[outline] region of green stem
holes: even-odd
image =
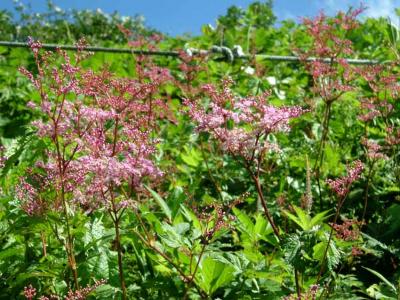
[[[122,298],[123,300],[127,300],[127,293],[124,275],[123,266],[123,259],[121,242],[120,227],[120,219],[122,215],[118,214],[118,210],[115,203],[115,198],[112,189],[111,185],[110,187],[111,203],[112,207],[110,212],[109,212],[113,221],[115,233],[115,240],[118,258],[118,266],[119,276],[122,293]]]
[[[323,123],[322,121],[323,130],[320,142],[316,159],[313,170],[314,174],[315,174],[318,187],[320,209],[322,212],[323,208],[321,189],[320,178],[321,167],[323,163],[324,153],[329,130],[329,123],[331,115],[331,108],[332,102],[330,101],[325,103],[326,104],[324,112]]]
[[[79,289],[79,286],[77,268],[76,261],[74,253],[74,242],[70,227],[70,225],[65,197],[64,190],[64,185],[62,182],[61,193],[61,198],[65,220],[66,227],[67,231],[67,240],[65,244],[65,246],[67,254],[70,267],[74,278],[74,282],[76,289]]]
[[[367,182],[365,190],[364,199],[364,205],[363,209],[362,218],[361,217],[362,223],[361,225],[362,227],[365,222],[365,217],[367,208],[368,200],[369,187],[370,185],[371,179],[373,172],[373,168],[376,161],[377,160],[373,160],[370,166],[369,171],[367,177]]]
[[[299,282],[299,272],[295,267],[295,278],[296,290],[298,298],[299,299],[301,299],[301,288]]]
[[[208,157],[206,157],[202,141],[200,141],[199,146],[200,144],[200,149],[202,154],[203,160],[205,163],[208,174],[210,179],[214,185],[216,189],[221,202],[223,202],[223,199],[220,186],[219,186],[212,173],[208,163]]]
[[[271,225],[272,228],[275,235],[278,239],[278,240],[282,240],[281,239],[278,227],[277,227],[269,210],[259,181],[259,177],[258,177],[255,175],[249,170],[249,171],[256,186],[257,192],[261,202],[266,217]]]
[[[200,263],[203,255],[205,251],[205,249],[207,245],[207,243],[205,242],[202,247],[201,251],[194,270],[190,276],[189,281],[188,283],[187,281],[187,288],[184,296],[183,299],[187,299],[188,292],[191,286],[192,285]]]
[[[119,273],[120,283],[122,291],[122,296],[123,300],[127,300],[127,293],[124,276],[123,268],[122,253],[121,240],[120,236],[119,219],[117,216],[116,220],[117,220],[114,224],[116,239],[116,244],[118,256],[118,263]]]
[[[184,271],[180,268],[178,264],[177,264],[167,255],[162,251],[159,249],[154,245],[146,240],[139,232],[135,231],[133,231],[146,246],[154,251],[162,257],[171,265],[175,268],[175,269],[180,275],[185,283],[190,281],[191,278],[190,275],[186,275]],[[202,298],[206,298],[207,296],[196,283],[194,279],[192,282],[193,283],[195,288],[198,292],[201,297]]]
[[[332,240],[333,236],[334,228],[332,225],[331,228],[328,239],[327,243],[322,260],[321,261],[321,265],[320,270],[317,277],[316,284],[318,284],[322,275],[323,270],[324,268],[324,264],[326,260],[328,251],[329,251],[330,244]],[[333,224],[336,224],[337,221],[342,207],[347,196],[347,193],[343,198],[339,199],[335,215],[333,222]]]

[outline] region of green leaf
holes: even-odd
[[[189,149],[188,147],[184,147],[186,153],[181,153],[180,156],[183,161],[188,165],[192,167],[196,168],[202,160],[202,156],[201,155],[195,148]]]
[[[256,220],[254,228],[255,233],[261,236],[264,235],[265,232],[268,224],[266,220],[262,215],[258,214],[256,218]]]
[[[391,23],[390,18],[387,23],[387,27],[386,29],[388,37],[392,46],[396,46],[396,45],[399,40],[399,31],[397,27]]]
[[[255,227],[251,219],[244,213],[235,207],[234,206],[232,210],[240,222],[243,226],[246,232],[252,235],[254,232]]]
[[[322,225],[323,221],[327,219],[330,216],[326,215],[328,214],[330,210],[329,210],[319,213],[312,218],[311,221],[311,228],[317,225]]]
[[[334,241],[335,240],[331,240],[329,244],[329,248],[326,255],[326,261],[328,269],[331,271],[340,263],[341,254]],[[323,262],[325,252],[327,247],[327,240],[322,242],[321,242],[317,244],[313,247],[313,258],[319,260],[321,264],[325,262]]]
[[[296,215],[294,215],[290,213],[287,211],[285,211],[285,213],[289,218],[290,219],[298,225],[299,225],[302,230],[308,230],[312,228],[312,226],[310,226],[310,222],[311,220],[310,216],[305,213],[301,208],[294,206],[293,207],[296,213]]]
[[[302,230],[306,231],[311,230],[314,226],[323,224],[322,223],[324,219],[325,220],[329,211],[325,211],[317,214],[317,215],[312,218],[309,214],[300,208],[296,206],[293,206],[294,209],[296,213],[296,215],[292,214],[285,210],[285,214],[294,222],[301,227]]]
[[[188,238],[184,236],[190,229],[190,224],[188,223],[180,223],[173,226],[172,226],[167,223],[163,223],[162,226],[163,231],[164,231],[160,236],[165,244],[172,248],[178,248],[184,246],[190,247],[192,245]]]
[[[17,256],[22,257],[24,253],[23,248],[22,246],[16,246],[18,247],[9,248],[0,252],[0,261],[10,257]]]
[[[182,239],[178,232],[175,229],[175,228],[166,223],[163,223],[162,225],[162,229],[163,229],[165,233],[161,234],[160,235],[162,242],[168,246],[172,248],[178,248],[183,245],[182,240]]]
[[[397,293],[397,289],[390,281],[386,279],[383,275],[376,271],[366,267],[362,267],[367,270],[376,276],[380,279],[387,285],[390,287],[393,292]]]
[[[311,224],[311,219],[310,215],[299,207],[295,206],[294,205],[294,209],[299,219],[301,224],[303,224],[302,228],[305,230],[309,230],[311,229],[310,222]]]
[[[333,174],[338,174],[342,168],[340,163],[341,159],[341,149],[330,144],[327,144],[325,150],[325,157],[323,165],[324,166],[324,170],[325,172],[329,172]]]
[[[234,268],[229,265],[213,259],[210,257],[206,257],[208,258],[204,259],[201,265],[200,275],[201,285],[207,293],[207,294],[211,295],[219,288],[231,281],[234,277]]]
[[[306,230],[303,227],[304,225],[298,217],[292,214],[287,211],[284,212],[286,216],[298,225],[304,230]]]
[[[52,278],[56,278],[57,276],[57,274],[43,271],[42,272],[36,271],[38,272],[21,273],[17,275],[16,282],[20,283],[24,281],[29,278],[46,277]]]
[[[202,231],[202,226],[200,221],[194,213],[187,208],[182,204],[181,203],[180,208],[181,210],[183,215],[186,219],[189,222],[198,230]]]
[[[273,231],[272,226],[268,222],[263,214],[258,214],[256,218],[256,222],[254,228],[254,233],[256,240],[257,241],[261,239],[268,242],[273,246],[277,246],[278,242],[278,241],[273,233]]]
[[[296,234],[292,234],[294,235],[289,236],[286,241],[284,247],[285,257],[286,259],[291,265],[296,266],[299,258],[299,254],[301,250],[302,244],[298,235]]]
[[[147,186],[145,184],[145,188],[151,193],[153,197],[157,202],[161,208],[163,212],[167,217],[170,222],[172,221],[172,214],[170,209],[166,202],[163,200],[159,194]]]

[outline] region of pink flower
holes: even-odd
[[[255,154],[259,155],[269,150],[276,151],[279,149],[277,145],[272,144],[265,139],[271,133],[290,130],[289,121],[301,115],[307,111],[298,106],[288,107],[277,107],[269,104],[267,99],[269,95],[268,93],[257,97],[236,97],[228,87],[229,81],[225,81],[221,90],[219,92],[216,87],[210,84],[203,86],[203,90],[207,96],[211,97],[211,103],[206,107],[187,99],[183,102],[189,108],[188,113],[191,118],[198,123],[196,130],[202,132],[210,132],[214,138],[220,142],[222,148],[232,154],[239,155],[247,160],[255,159]]]
[[[347,168],[348,175],[334,180],[330,179],[326,180],[327,183],[330,187],[340,198],[344,198],[348,193],[351,185],[353,182],[359,178],[363,170],[363,165],[361,161],[357,160],[352,163],[352,165]]]
[[[29,300],[34,299],[32,298],[36,296],[36,289],[32,287],[32,285],[27,286],[29,287],[24,287],[24,296]]]
[[[389,127],[386,129],[387,133],[386,141],[390,146],[399,145],[400,143],[400,128],[390,127]]]
[[[36,56],[37,56],[39,51],[42,47],[42,44],[39,42],[32,39],[32,37],[28,37],[28,44],[35,55]]]
[[[42,114],[43,118],[33,121],[32,125],[37,128],[37,135],[48,143],[47,159],[36,164],[46,176],[47,188],[71,194],[72,203],[81,206],[87,211],[100,206],[110,207],[109,202],[122,195],[121,186],[131,192],[139,192],[144,180],[154,180],[163,175],[153,161],[157,140],[151,137],[158,116],[165,113],[167,107],[162,100],[157,98],[161,86],[172,78],[169,71],[151,64],[141,67],[140,80],[116,77],[105,69],[100,72],[86,71],[79,64],[85,55],[79,51],[73,56],[69,56],[65,51],[58,49],[56,53],[47,52],[39,53],[40,43],[30,41],[39,71],[36,76],[24,69],[20,69],[35,85],[40,92],[41,102],[36,107]],[[21,202],[21,207],[30,215],[39,214],[44,203],[41,199],[42,190],[37,191],[25,181],[21,181],[21,185],[16,189]],[[51,208],[60,207],[60,199],[55,199]],[[120,208],[127,207],[126,202],[121,202]],[[60,58],[64,61],[56,66]]]
[[[92,286],[88,285],[84,288],[79,289],[75,291],[70,290],[66,296],[65,295],[65,300],[82,300],[86,299],[88,295],[100,286],[105,284],[106,282],[106,280],[102,279],[103,280],[95,281],[95,282]]]
[[[367,151],[367,155],[369,159],[373,160],[384,159],[388,159],[388,158],[385,154],[381,153],[382,147],[374,141],[363,138],[361,141],[362,144],[366,147]]]
[[[350,219],[346,219],[342,224],[332,224],[333,229],[336,231],[336,236],[340,239],[344,240],[345,241],[354,241],[358,239],[360,235],[360,232],[358,227],[363,222],[360,222],[354,219],[348,220]]]
[[[344,37],[344,31],[349,31],[355,29],[358,25],[356,18],[365,8],[361,7],[359,9],[351,10],[346,13],[340,12],[335,18],[329,18],[322,12],[313,19],[306,18],[302,20],[307,32],[312,39],[312,43],[308,50],[296,49],[311,74],[314,82],[313,91],[323,99],[327,103],[333,102],[340,98],[343,92],[349,91],[353,89],[351,83],[356,77],[357,68],[348,64],[344,57],[353,54],[352,42]]]

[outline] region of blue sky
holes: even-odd
[[[132,16],[139,14],[145,16],[146,24],[159,30],[174,35],[186,33],[198,34],[202,24],[215,24],[215,19],[220,15],[224,14],[229,6],[234,5],[245,7],[254,0],[53,0],[54,4],[65,10],[74,8],[79,9],[95,9],[99,8],[103,11],[109,13],[117,11],[122,15]],[[344,10],[350,5],[355,6],[359,6],[361,0],[274,0],[274,12],[277,16],[279,20],[290,18],[297,20],[302,16],[312,16],[323,10],[330,15],[340,9]],[[400,0],[364,0],[363,3],[369,8],[363,15],[375,17],[382,16],[390,16],[397,23],[397,17],[394,12],[395,7],[400,7]],[[19,0],[23,3],[31,2],[33,12],[40,12],[46,9],[47,0]],[[13,9],[13,0],[0,0],[0,9]]]

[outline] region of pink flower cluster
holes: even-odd
[[[337,49],[341,49],[341,53],[350,54],[354,51],[350,48],[352,42],[346,39],[341,39],[337,34],[339,30],[349,31],[357,28],[359,24],[356,18],[359,14],[363,12],[364,8],[360,7],[359,9],[347,11],[347,13],[341,12],[334,18],[330,19],[322,12],[316,17],[314,19],[304,18],[303,23],[306,27],[308,32],[314,39],[314,44],[313,50],[318,57],[335,57],[338,53]]]
[[[352,165],[347,168],[347,176],[342,177],[334,180],[330,179],[326,180],[327,183],[330,187],[339,197],[343,199],[348,193],[351,185],[353,182],[359,178],[364,168],[362,162],[359,160],[357,160],[352,163]]]
[[[28,285],[30,286],[24,287],[24,294],[25,298],[29,300],[33,299],[36,295],[36,290],[32,285]]]
[[[375,97],[371,97],[366,99],[362,99],[360,102],[360,106],[363,113],[358,116],[359,120],[366,122],[373,120],[377,117],[386,117],[392,113],[394,108],[392,104],[386,100],[379,100],[379,99]]]
[[[35,55],[38,71],[36,76],[24,68],[20,69],[34,84],[41,96],[40,104],[30,103],[30,107],[41,110],[43,118],[32,123],[37,129],[37,134],[51,145],[47,151],[48,160],[36,163],[38,167],[46,173],[54,189],[72,194],[76,204],[80,204],[86,208],[108,203],[111,197],[115,198],[114,191],[123,186],[131,192],[138,190],[145,178],[156,178],[162,175],[152,160],[157,140],[150,137],[158,115],[166,111],[165,103],[157,98],[160,87],[172,78],[168,70],[153,66],[143,66],[142,80],[118,78],[105,69],[97,73],[81,68],[80,63],[85,57],[79,50],[73,59],[65,51],[59,50],[55,53],[48,52],[40,53],[40,43],[30,42]],[[30,188],[26,186],[25,198],[31,203],[26,207],[27,214],[33,214],[36,209],[32,200],[34,196]],[[55,62],[60,57],[64,60],[58,67]]]
[[[89,294],[99,287],[100,286],[105,284],[106,282],[106,280],[102,279],[103,280],[95,281],[95,282],[92,286],[88,285],[87,287],[74,291],[70,290],[64,299],[67,300],[85,300]]]
[[[204,63],[206,59],[206,55],[191,55],[184,51],[181,51],[179,54],[180,61],[179,68],[182,73],[184,80],[185,84],[178,80],[176,80],[176,85],[180,87],[185,94],[190,95],[197,91],[198,88],[193,86],[193,82],[197,76],[200,72],[205,70]]]
[[[105,284],[107,281],[103,279],[99,280],[95,280],[95,283],[92,285],[88,285],[84,288],[79,289],[75,291],[69,290],[68,294],[63,298],[66,300],[86,300],[89,295],[92,292],[100,286]],[[24,287],[24,295],[26,299],[31,300],[35,297],[37,293],[35,287],[34,289],[32,285],[28,285],[30,286]],[[58,300],[61,298],[60,297],[56,295],[52,295],[50,296],[42,296],[38,299],[41,300]]]
[[[387,118],[394,112],[394,104],[393,99],[397,99],[400,93],[400,86],[398,83],[398,74],[392,70],[397,70],[397,66],[394,64],[382,64],[380,65],[365,66],[361,68],[358,68],[358,72],[362,77],[371,89],[373,93],[366,98],[364,98],[360,101],[362,113],[359,115],[359,119],[364,122],[367,122],[373,120],[378,117]]]
[[[229,88],[230,81],[224,81],[222,90],[220,92],[214,85],[207,85],[203,87],[204,94],[211,99],[207,108],[198,102],[187,100],[185,102],[189,109],[189,116],[198,123],[197,130],[201,132],[210,132],[214,138],[220,142],[222,148],[233,155],[239,155],[248,160],[254,159],[256,155],[263,153],[269,150],[278,151],[278,146],[269,142],[266,138],[270,133],[290,130],[289,121],[301,115],[306,111],[297,106],[287,107],[277,107],[268,103],[268,92],[260,96],[242,98],[235,96]]]
[[[387,132],[387,134],[386,141],[388,145],[392,145],[392,146],[400,144],[400,128],[396,128],[393,126],[386,128]]]
[[[299,56],[303,59],[313,78],[314,84],[313,90],[327,102],[332,102],[339,98],[342,93],[352,90],[353,88],[349,83],[355,77],[356,69],[349,64],[343,57],[353,54],[352,42],[344,37],[343,32],[349,31],[355,29],[358,25],[356,18],[365,8],[361,7],[359,9],[351,10],[346,13],[340,12],[335,18],[329,18],[321,12],[315,19],[304,18],[303,21],[307,32],[312,38],[313,42],[309,50],[306,51],[298,50]],[[305,60],[309,58],[314,58],[311,62]]]
[[[388,158],[385,154],[381,152],[382,150],[382,146],[381,146],[377,143],[371,140],[369,140],[365,138],[364,137],[361,141],[362,144],[366,147],[367,151],[367,155],[370,160],[374,161],[380,159],[388,159]]]
[[[336,236],[340,239],[347,241],[354,241],[358,239],[360,235],[360,232],[358,226],[360,226],[362,222],[352,219],[347,219],[341,224],[333,224],[331,225],[336,232]]]
[[[47,188],[47,181],[45,177],[39,174],[34,174],[28,169],[29,178],[29,182],[27,181],[28,177],[26,178],[21,177],[18,184],[15,189],[17,198],[20,202],[20,207],[24,210],[27,215],[32,216],[40,216],[45,212],[47,208],[47,204],[42,195],[43,190]]]
[[[400,87],[398,84],[398,75],[393,71],[397,69],[397,65],[392,63],[393,64],[386,64],[365,66],[359,69],[359,73],[365,80],[373,92],[377,93],[381,91],[387,91],[391,97],[396,98],[398,97],[400,91]]]
[[[364,254],[364,251],[356,246],[352,246],[351,255],[355,257],[358,256],[360,256]]]

